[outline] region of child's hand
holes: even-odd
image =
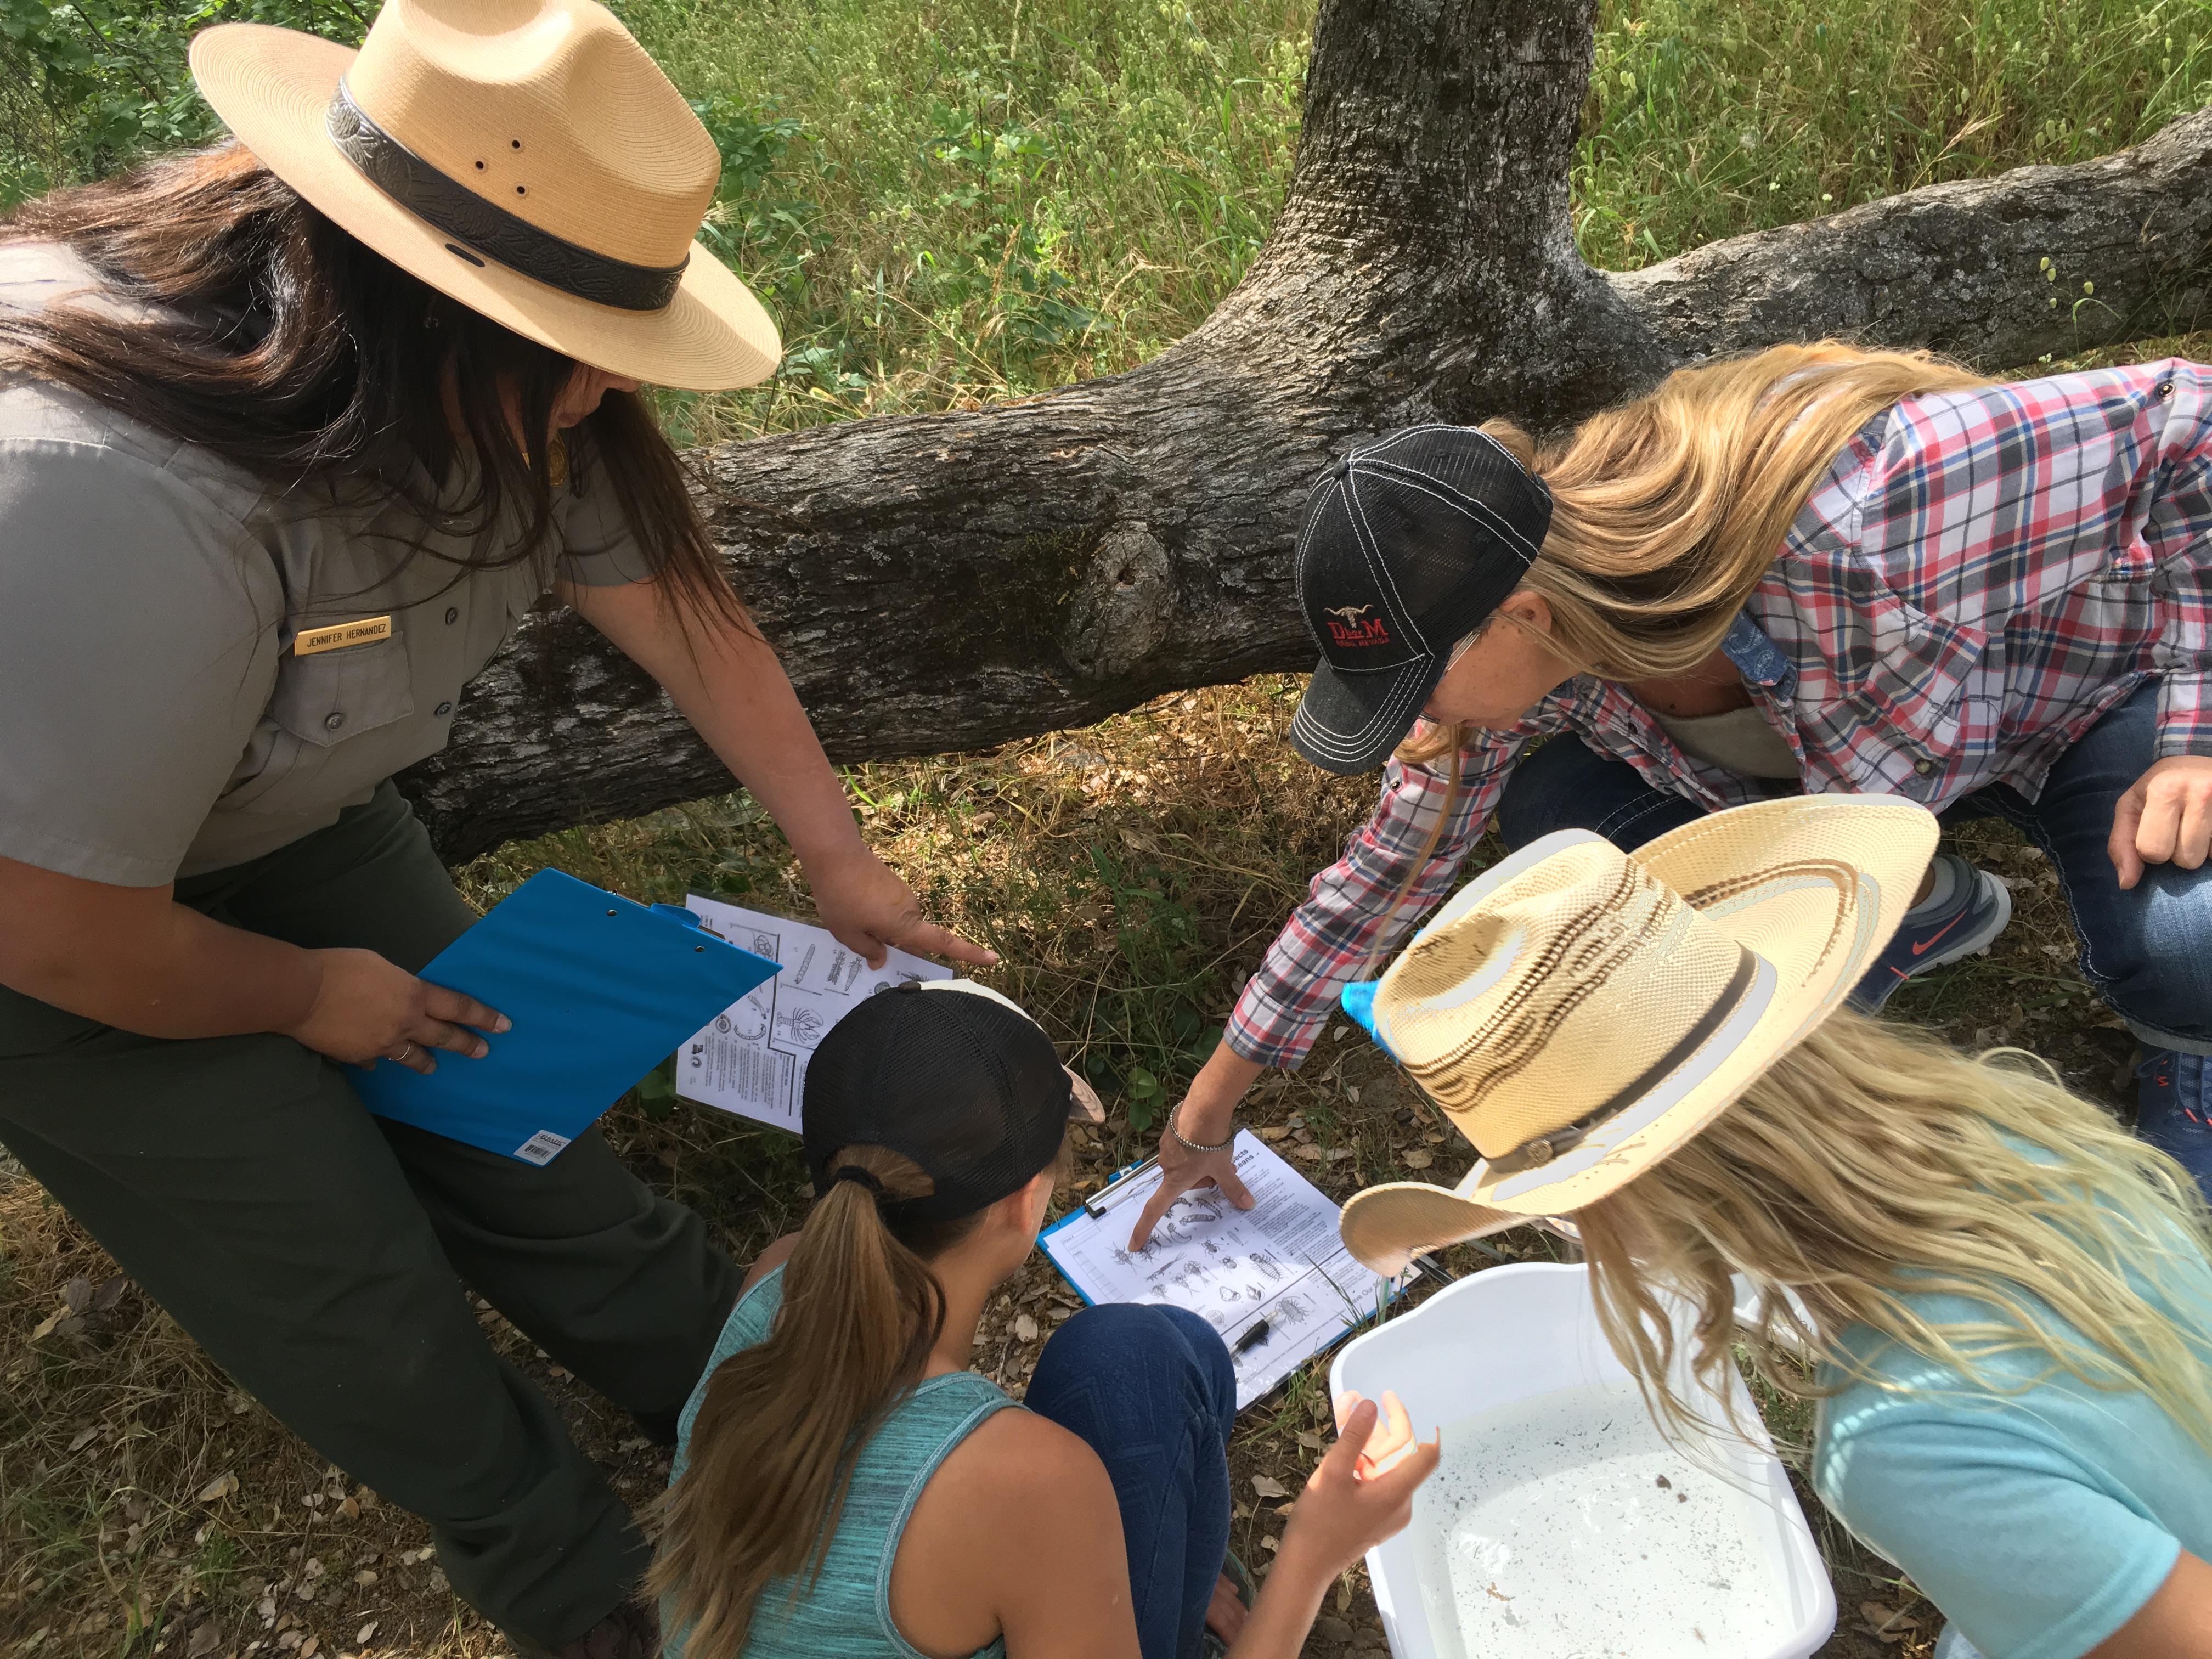
[[[1391,1390],[1383,1391],[1380,1419],[1366,1441],[1356,1466],[1362,1479],[1373,1479],[1397,1467],[1417,1444],[1409,1418],[1399,1398]],[[1346,1435],[1349,1420],[1364,1399],[1358,1392],[1347,1391],[1337,1396],[1333,1405],[1340,1436]]]
[[[1382,1415],[1374,1402],[1356,1399],[1340,1418],[1340,1436],[1308,1482],[1293,1510],[1278,1562],[1303,1557],[1322,1578],[1332,1578],[1408,1523],[1414,1492],[1434,1469],[1440,1455],[1440,1443],[1416,1443],[1403,1409],[1393,1395],[1386,1395],[1395,1419],[1382,1438],[1390,1443],[1380,1463],[1368,1455],[1379,1444],[1376,1431]]]

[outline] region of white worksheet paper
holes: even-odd
[[[780,963],[782,969],[700,1030],[678,1054],[676,1092],[684,1098],[795,1132],[799,1131],[806,1066],[823,1036],[845,1014],[868,997],[910,981],[951,979],[951,969],[890,947],[884,967],[874,970],[819,927],[693,894],[685,902],[706,932]]]
[[[1230,1346],[1237,1376],[1237,1407],[1242,1410],[1358,1322],[1374,1315],[1383,1282],[1346,1252],[1338,1236],[1336,1204],[1248,1130],[1237,1135],[1233,1152],[1238,1175],[1257,1201],[1251,1212],[1239,1212],[1213,1188],[1199,1189],[1178,1200],[1164,1214],[1144,1249],[1133,1253],[1126,1248],[1138,1216],[1160,1182],[1156,1170],[1109,1194],[1103,1215],[1080,1209],[1046,1234],[1042,1242],[1054,1263],[1087,1302],[1156,1304],[1187,1308],[1208,1320]],[[1269,1327],[1264,1339],[1238,1353],[1237,1339],[1262,1317]]]

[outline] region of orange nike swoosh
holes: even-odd
[[[1931,948],[1970,913],[1963,909],[1949,924],[1926,940],[1914,944],[1911,947],[1911,953],[1916,958]]]

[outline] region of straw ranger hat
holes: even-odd
[[[1378,1272],[1401,1272],[1413,1254],[1581,1207],[1624,1185],[1693,1136],[1838,1007],[1902,920],[1937,842],[1936,818],[1919,805],[1881,796],[1814,795],[1765,802],[1711,815],[1626,854],[1587,831],[1563,831],[1534,842],[1455,895],[1383,975],[1373,993],[1372,1030],[1481,1156],[1454,1189],[1410,1182],[1360,1191],[1342,1208],[1341,1236],[1352,1255]]]
[[[720,178],[717,149],[681,96],[614,15],[592,0],[388,0],[357,52],[305,33],[245,23],[212,27],[195,37],[189,58],[198,88],[240,143],[274,173],[349,234],[435,289],[521,335],[608,372],[679,389],[716,390],[754,383],[773,372],[781,355],[777,330],[757,300],[696,238]]]

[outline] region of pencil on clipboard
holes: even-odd
[[[1084,1210],[1094,1218],[1103,1217],[1129,1194],[1132,1185],[1158,1168],[1158,1156],[1154,1155],[1121,1171],[1096,1194],[1084,1200]]]

